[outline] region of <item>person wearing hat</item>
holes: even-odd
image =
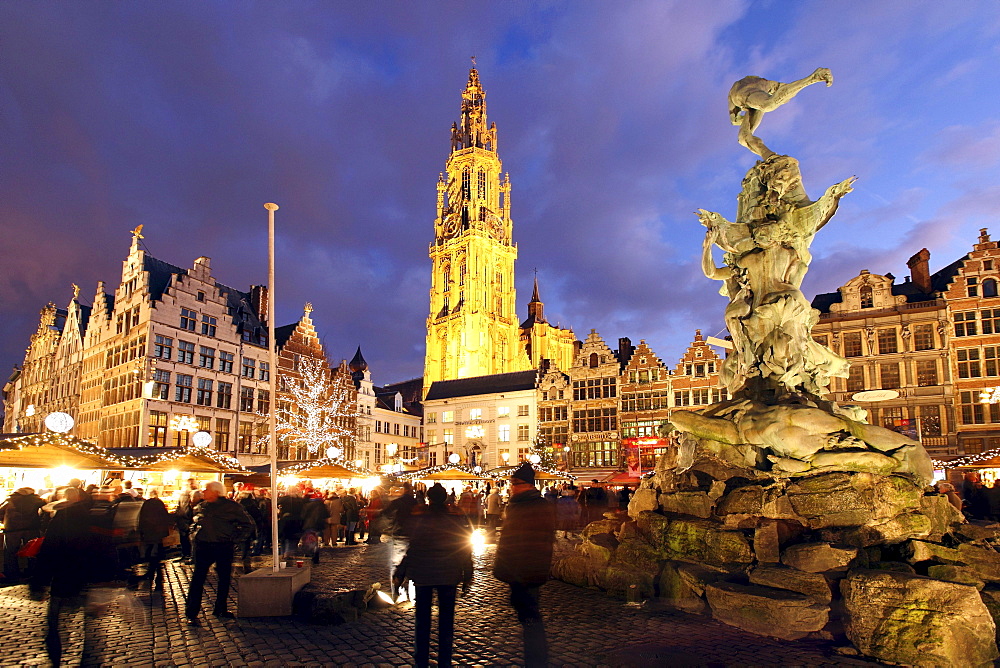
[[[554,505],[544,499],[534,485],[534,469],[526,462],[512,473],[510,481],[510,498],[508,502],[497,549],[494,567],[494,577],[510,585],[510,600],[523,630],[525,666],[546,666],[548,657],[547,641],[539,605],[540,587],[548,580],[552,559],[555,525]]]
[[[412,536],[405,556],[393,574],[394,588],[400,588],[405,580],[411,580],[415,587],[415,648],[414,663],[418,668],[429,665],[430,632],[432,599],[436,590],[438,603],[438,648],[437,665],[443,668],[452,665],[451,660],[454,635],[454,621],[457,587],[461,583],[463,593],[467,593],[472,583],[473,569],[471,535],[472,529],[466,516],[446,505],[447,491],[437,482],[427,491],[428,507],[412,518]]]

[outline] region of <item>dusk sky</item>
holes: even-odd
[[[799,158],[808,194],[817,199],[827,186],[855,174],[859,179],[834,218],[816,237],[804,294],[833,291],[863,269],[904,278],[907,258],[926,246],[934,272],[970,251],[982,226],[1000,239],[1000,3],[977,1],[530,2],[3,2],[0,16],[0,376],[20,362],[46,302],[66,307],[75,282],[89,305],[100,279],[116,287],[134,226],[144,224],[144,245],[154,257],[185,268],[206,254],[218,281],[243,290],[267,280],[267,202],[277,202],[277,324],[295,321],[307,301],[332,362],[351,357],[360,344],[378,385],[422,375],[436,191],[473,55],[476,59],[505,170],[511,175],[519,316],[524,318],[536,268],[547,317],[584,339],[595,328],[614,349],[620,336],[645,341],[671,367],[697,330],[722,336],[725,299],[699,269],[703,229],[693,212],[700,207],[734,218],[740,179],[757,157],[738,144],[727,114],[727,92],[734,81],[751,74],[784,81],[802,78],[821,66],[833,69],[834,86],[813,85],[766,118],[757,133],[771,149]]]

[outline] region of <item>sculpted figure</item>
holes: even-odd
[[[729,93],[729,111],[732,124],[739,126],[739,143],[758,155],[765,159],[774,154],[754,133],[761,121],[764,113],[775,109],[791,99],[804,88],[814,83],[826,82],[828,88],[833,82],[833,76],[829,68],[819,68],[806,78],[786,84],[754,76],[745,77],[734,84]]]

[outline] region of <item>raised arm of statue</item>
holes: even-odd
[[[800,91],[809,85],[825,81],[828,87],[833,84],[832,72],[826,68],[819,68],[807,77],[787,84],[769,80],[755,76],[747,76],[735,83],[729,93],[729,113],[732,124],[740,126],[738,138],[740,144],[765,159],[774,154],[754,133],[761,121],[764,113],[775,109],[790,100]]]

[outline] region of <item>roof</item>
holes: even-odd
[[[173,275],[187,275],[187,270],[157,259],[146,253],[143,258],[143,268],[149,275],[149,294],[152,301],[160,301],[166,289],[171,283]]]
[[[432,400],[527,390],[533,390],[536,386],[537,370],[522,371],[434,382],[429,389],[426,399]]]

